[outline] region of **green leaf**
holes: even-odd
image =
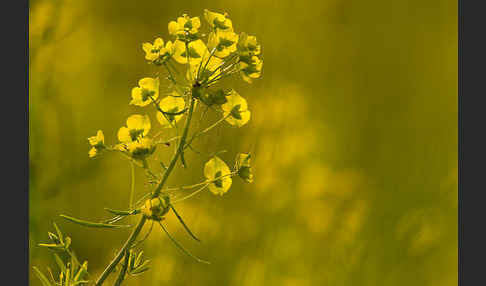
[[[73,286],[78,285],[85,284],[87,284],[93,281],[85,280],[79,280],[81,281],[77,281],[73,283]]]
[[[138,268],[135,270],[131,272],[130,271],[130,275],[135,276],[139,275],[146,271],[150,269],[150,267],[146,266],[148,267],[142,268]]]
[[[71,239],[70,237],[66,237],[64,241],[64,248],[67,249],[68,249],[71,244]]]
[[[39,243],[38,246],[42,247],[46,247],[50,249],[64,249],[64,245],[60,244],[49,244]]]
[[[204,175],[208,181],[212,181],[209,185],[209,189],[213,194],[222,195],[228,191],[232,184],[232,180],[229,174],[231,173],[228,167],[225,162],[216,156],[215,156],[207,162],[204,167]]]
[[[48,279],[38,268],[34,266],[33,269],[34,269],[37,276],[41,282],[43,286],[53,286],[51,282]]]
[[[84,278],[84,276],[88,273],[87,271],[88,261],[85,261],[82,265],[75,277],[74,280],[75,281],[83,281],[78,279]]]
[[[71,273],[73,272],[69,271],[72,269],[67,268],[66,271],[65,277],[66,277],[65,281],[65,285],[69,285],[69,283],[71,279]]]
[[[60,230],[55,222],[53,222],[53,224],[55,228],[58,235],[58,237],[60,241],[61,242],[65,241],[63,240],[63,236]]]
[[[61,214],[60,216],[67,220],[78,224],[84,226],[88,227],[103,228],[125,228],[132,227],[129,225],[115,225],[111,224],[99,223],[82,220],[65,215],[63,215]]]
[[[140,252],[136,258],[134,262],[134,267],[138,267],[141,265],[139,265],[141,261],[141,256],[142,258],[143,251],[140,251]]]
[[[59,238],[54,233],[48,232],[48,237],[49,235],[50,240],[57,244],[61,243],[60,242]]]
[[[149,269],[150,267],[148,265],[150,262],[150,260],[145,260],[142,264],[136,267],[129,273],[134,274],[138,274],[143,272]]]
[[[130,249],[129,254],[128,267],[128,271],[130,271],[134,268],[135,262],[136,257],[135,252],[134,250]]]

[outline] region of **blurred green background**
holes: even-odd
[[[50,251],[35,245],[47,241],[54,220],[72,238],[74,248],[80,258],[89,260],[89,271],[97,276],[129,234],[128,230],[108,230],[86,229],[61,220],[59,213],[95,220],[108,217],[103,207],[122,209],[128,205],[130,167],[128,162],[113,154],[89,160],[87,138],[102,128],[107,143],[115,143],[117,131],[129,115],[146,111],[128,104],[131,90],[140,78],[151,75],[155,68],[145,63],[141,44],[158,36],[168,40],[167,23],[183,13],[202,17],[203,8],[229,13],[237,32],[244,31],[257,37],[262,46],[264,61],[263,76],[251,86],[237,79],[231,83],[248,102],[253,115],[248,125],[238,129],[224,124],[199,140],[198,148],[207,152],[229,150],[220,156],[232,167],[235,153],[253,151],[254,184],[246,184],[236,177],[229,192],[220,198],[207,192],[178,205],[179,211],[191,228],[203,241],[202,245],[192,241],[171,214],[168,218],[168,226],[174,236],[195,254],[212,262],[210,266],[196,263],[173,246],[160,229],[156,227],[144,245],[145,257],[152,259],[152,269],[138,278],[128,278],[127,285],[457,285],[457,0],[370,1],[272,1],[266,0],[244,1],[46,1],[30,1],[29,29],[30,66],[29,81],[30,193],[29,208],[30,266],[55,267]],[[192,184],[202,180],[204,157],[188,151],[189,169],[176,171],[168,185]],[[137,170],[137,196],[149,190],[142,171]],[[165,160],[171,150],[160,146],[155,156]],[[31,270],[31,285],[41,285]],[[153,130],[159,127],[151,110]]]

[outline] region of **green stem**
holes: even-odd
[[[174,201],[173,204],[175,204],[190,198],[194,196],[200,192],[202,191],[209,186],[209,183],[206,183],[204,186],[184,197],[181,198]]]
[[[162,144],[166,144],[179,139],[181,137],[179,136],[175,136],[175,137],[165,140],[155,141],[154,144],[158,145]]]
[[[237,171],[233,171],[233,172],[217,177],[211,180],[206,180],[202,182],[191,185],[184,186],[172,188],[168,188],[164,190],[166,191],[170,191],[185,190],[195,189],[194,188],[215,182],[225,177],[229,176],[233,176],[237,174]]]
[[[124,264],[114,285],[115,286],[120,286],[124,279],[129,262],[129,253],[130,252],[126,251],[124,257],[125,257],[124,262]]]
[[[145,158],[142,160],[142,164],[143,168],[148,175],[153,179],[157,180],[158,178],[150,169],[147,162]]]
[[[95,286],[100,286],[105,281],[109,274],[113,271],[115,267],[120,261],[128,250],[139,234],[142,228],[146,221],[146,217],[142,216],[136,227],[131,234],[123,246],[116,256],[105,269],[101,275],[96,282]]]
[[[191,82],[193,80],[193,76],[191,71],[191,67],[189,57],[189,48],[188,46],[189,44],[186,40],[185,45],[186,51],[187,67],[187,68],[189,72]]]
[[[216,47],[214,47],[211,52],[208,58],[208,59],[205,64],[203,70],[202,68],[203,73],[206,69],[210,61],[216,50]],[[200,64],[197,74],[197,80],[201,79],[199,78],[201,70],[201,66]],[[201,65],[203,61],[201,59]]]
[[[219,120],[217,121],[213,124],[202,131],[198,133],[197,133],[190,138],[187,143],[185,147],[184,145],[184,149],[188,147],[192,142],[193,140],[202,135],[206,133],[215,127],[220,123],[224,121],[225,119],[231,115],[231,113],[228,113],[228,115],[224,116]]]
[[[135,168],[133,162],[130,164],[131,168],[131,187],[129,203],[129,210],[132,210],[133,208],[133,202],[135,186]]]
[[[125,153],[124,151],[118,150],[114,148],[110,147],[111,148],[107,148],[107,150],[112,151],[113,151],[117,152],[137,166],[143,168],[143,164],[139,162],[138,162],[130,156]]]
[[[231,70],[229,69],[235,65],[233,64],[219,74],[208,82],[206,84],[207,88],[208,87],[214,84],[223,79],[233,75],[242,70],[237,68],[236,68],[227,73],[224,72]]]
[[[177,82],[176,82],[174,77],[169,67],[165,61],[164,64],[163,64],[166,69],[167,70],[169,74],[169,78],[173,83],[176,87],[177,86]]]
[[[183,133],[177,149],[172,158],[167,169],[166,169],[160,182],[155,189],[153,193],[152,198],[156,198],[159,196],[162,189],[174,167],[184,149],[185,141],[187,137],[191,120],[193,115],[195,99],[191,97],[190,105],[188,115],[184,126]]]
[[[231,55],[222,63],[214,70],[210,73],[202,84],[203,86],[207,84],[213,74],[214,74],[219,70],[225,69],[227,64],[231,62],[236,56],[237,54],[235,53]]]

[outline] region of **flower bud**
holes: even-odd
[[[165,215],[169,210],[169,203],[170,205],[169,198],[166,196],[162,197],[158,197],[153,199],[148,199],[145,203],[144,208],[143,206],[142,212],[147,218],[157,220],[161,220],[163,215]]]

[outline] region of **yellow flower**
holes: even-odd
[[[139,87],[134,87],[131,93],[132,99],[129,104],[140,106],[145,106],[151,103],[152,101],[157,99],[159,94],[159,78],[154,78],[147,77],[142,79],[138,82]]]
[[[237,171],[239,176],[245,181],[249,183],[253,183],[253,176],[251,168],[250,161],[251,156],[248,152],[248,154],[244,153],[239,153],[236,158],[235,170]]]
[[[142,47],[146,54],[144,58],[154,63],[159,65],[173,54],[173,43],[170,41],[167,42],[164,48],[164,43],[163,39],[159,37],[160,38],[156,38],[153,44],[146,42],[142,44]]]
[[[183,13],[183,16],[177,18],[177,22],[173,21],[169,22],[168,26],[168,30],[171,35],[176,36],[177,39],[184,41],[191,41],[197,39],[198,31],[201,25],[199,17],[195,17],[191,18],[187,15]]]
[[[94,147],[93,147],[89,150],[88,154],[90,158],[97,156],[99,154],[98,150]]]
[[[226,118],[225,120],[230,124],[235,126],[240,127],[244,125],[249,121],[251,113],[248,109],[246,100],[242,97],[235,91],[231,89],[226,97],[226,103],[222,104],[221,107]]]
[[[146,115],[143,116],[138,114],[132,115],[127,119],[127,125],[120,128],[118,132],[118,140],[124,143],[128,143],[134,141],[147,135],[151,127],[150,118]]]
[[[232,21],[228,18],[227,17],[227,13],[222,14],[210,11],[206,9],[204,11],[204,16],[206,20],[210,25],[213,29],[218,29],[225,30],[229,29],[231,30],[233,29],[232,25]]]
[[[153,143],[152,139],[151,139],[147,137],[143,137],[134,141],[127,143],[127,147],[126,145],[128,151],[132,156],[133,157],[137,159],[142,159],[147,156],[151,155],[155,150],[156,145]]]
[[[98,147],[103,146],[104,144],[104,135],[102,131],[103,130],[98,130],[96,136],[89,137],[88,140],[91,146]]]
[[[250,58],[240,57],[240,66],[242,78],[247,82],[250,83],[252,82],[252,79],[259,78],[261,75],[263,60],[256,56],[251,56]]]
[[[232,184],[232,180],[229,174],[231,173],[230,170],[224,161],[219,158],[215,156],[206,163],[204,167],[204,176],[208,179],[206,180],[215,181],[208,185],[210,191],[214,194],[218,195],[222,195],[228,191]]]
[[[96,136],[92,136],[88,138],[89,143],[92,147],[89,151],[89,158],[94,157],[99,154],[99,152],[105,148],[104,143],[104,135],[102,131],[103,130],[98,130]]]
[[[217,30],[209,34],[208,41],[208,45],[210,50],[216,47],[215,55],[222,58],[226,57],[237,50],[238,35],[231,30]]]
[[[197,40],[189,43],[187,51],[188,52],[186,56],[186,46],[184,42],[180,41],[175,41],[174,46],[174,53],[173,57],[178,63],[183,64],[187,64],[188,57],[190,65],[198,65],[201,61],[204,56],[209,54],[208,50],[206,46],[202,40]]]
[[[257,40],[255,36],[250,36],[245,33],[241,33],[239,37],[238,46],[238,51],[240,55],[240,56],[244,56],[249,57],[259,55],[261,52],[261,47],[257,42]]]
[[[172,94],[162,99],[159,104],[160,109],[165,112],[170,113],[177,113],[182,111],[185,107],[185,102],[183,98],[178,93],[174,91]],[[177,115],[165,114],[165,115],[160,112],[157,112],[156,116],[163,128],[170,128],[182,118],[183,114]]]

